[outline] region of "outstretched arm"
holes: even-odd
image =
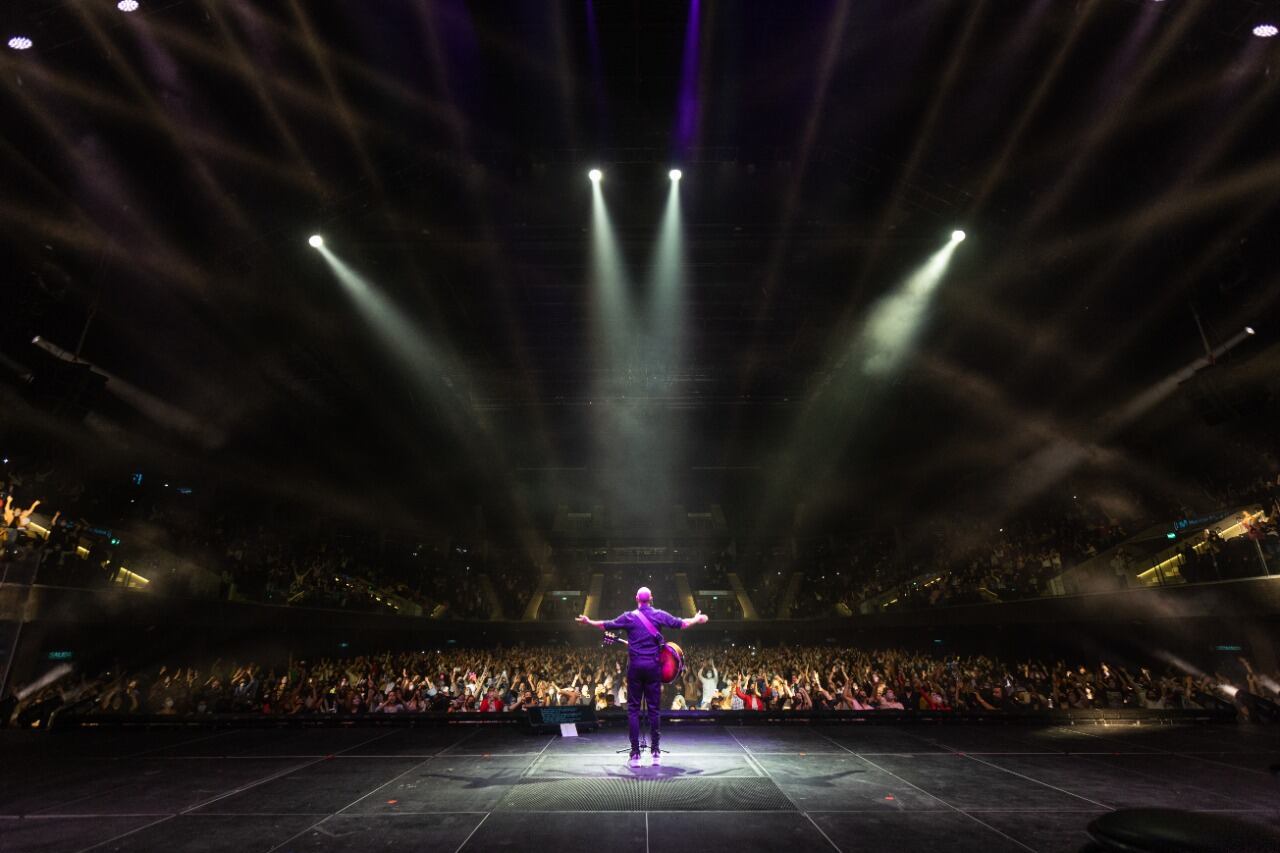
[[[576,618],[576,622],[580,624],[587,625],[594,628],[604,630],[605,626],[605,622],[602,620],[590,620],[584,613]]]
[[[708,622],[708,617],[700,611],[695,614],[695,616],[689,619],[681,619],[681,628],[686,628]]]

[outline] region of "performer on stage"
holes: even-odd
[[[660,663],[660,652],[664,641],[658,630],[661,625],[681,629],[708,622],[708,617],[700,612],[690,619],[682,619],[662,610],[652,607],[652,593],[647,587],[641,587],[636,594],[637,609],[620,615],[609,621],[591,620],[584,614],[576,618],[579,623],[605,630],[626,629],[628,636],[629,664],[627,674],[627,702],[631,750],[630,765],[638,768],[640,761],[639,732],[640,703],[643,698],[648,708],[652,762],[655,766],[660,764],[660,700],[663,681]]]

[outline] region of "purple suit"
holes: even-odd
[[[627,703],[631,749],[633,753],[639,752],[639,716],[642,696],[647,706],[652,751],[659,752],[660,724],[660,706],[662,679],[659,655],[663,642],[661,635],[653,635],[633,611],[629,611],[603,624],[609,630],[626,630],[628,637],[629,664],[627,674]],[[639,608],[659,632],[662,627],[684,628],[684,620],[647,604]]]

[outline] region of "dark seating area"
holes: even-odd
[[[582,853],[953,853],[1280,853],[1280,161],[1280,0],[409,0],[10,0],[0,3],[0,756],[0,853]]]

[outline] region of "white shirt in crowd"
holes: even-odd
[[[699,674],[702,690],[702,708],[705,709],[709,708],[713,697],[718,688],[718,671],[710,667],[711,677],[706,677],[704,673],[708,670],[702,670]]]

